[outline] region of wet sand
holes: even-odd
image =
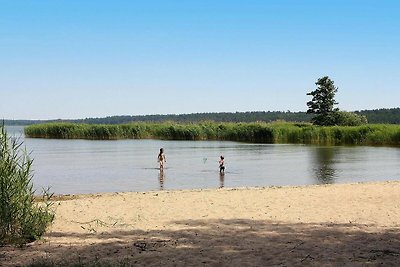
[[[362,266],[367,265],[400,266],[400,182],[379,182],[373,183],[289,187],[249,188],[232,189],[165,191],[80,195],[56,202],[56,219],[43,239],[24,248],[0,247],[0,263],[4,266],[26,265],[33,263],[42,263],[68,266],[74,263],[91,266],[271,266]]]

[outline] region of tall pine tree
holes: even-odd
[[[334,114],[340,109],[333,107],[338,104],[334,98],[338,88],[334,86],[334,82],[327,76],[318,79],[316,83],[317,87],[314,91],[307,93],[307,95],[311,95],[313,97],[311,101],[307,102],[308,109],[306,113],[315,114],[317,115],[312,119],[312,123],[319,125],[335,125],[336,122]]]

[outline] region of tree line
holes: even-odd
[[[388,124],[400,124],[400,108],[392,108],[388,109],[383,109],[367,110],[355,111],[356,115],[357,114],[363,115],[367,117],[369,123]]]
[[[303,112],[279,111],[254,111],[252,112],[218,112],[185,114],[151,115],[141,115],[131,116],[127,115],[123,116],[111,116],[100,118],[89,118],[74,120],[5,120],[5,125],[27,125],[52,122],[67,122],[93,124],[120,124],[132,122],[163,122],[167,121],[184,122],[197,122],[204,121],[227,122],[271,122],[276,121],[299,122],[310,122],[314,115]],[[400,124],[400,108],[390,108],[388,109],[380,109],[355,111],[356,114],[365,116],[369,123],[388,124]]]

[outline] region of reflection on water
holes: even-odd
[[[160,186],[159,187],[160,190],[164,190],[164,180],[165,176],[164,174],[164,170],[160,169],[160,171],[158,175],[159,183]]]
[[[250,144],[246,143],[215,141],[176,141],[154,140],[127,140],[105,141],[38,139],[25,138],[26,149],[32,152],[34,175],[33,182],[37,190],[49,186],[57,194],[65,194],[109,192],[162,190],[216,188],[222,187],[229,188],[236,187],[298,185],[392,180],[400,179],[400,148],[382,147],[325,147],[301,145]],[[156,156],[161,146],[168,152],[168,164],[162,173],[160,171]],[[229,167],[225,175],[220,175],[218,165],[220,155],[224,155]],[[23,127],[7,127],[7,131],[17,136],[21,136]]]
[[[225,173],[224,172],[220,172],[219,175],[220,184],[219,188],[223,188],[224,186]]]
[[[314,170],[315,176],[318,182],[322,184],[330,184],[334,183],[335,179],[336,171],[333,164],[336,151],[334,147],[314,147],[314,156],[313,160],[315,164],[314,165]]]

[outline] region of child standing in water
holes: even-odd
[[[222,155],[220,156],[219,165],[220,173],[224,173],[225,169],[224,162],[224,157]]]
[[[160,151],[158,155],[158,161],[160,165],[160,171],[162,171],[164,167],[164,163],[166,162],[166,156],[165,156],[163,148],[160,148]]]

